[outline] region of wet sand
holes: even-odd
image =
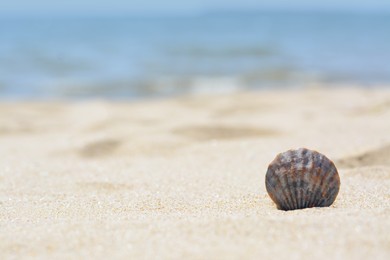
[[[281,257],[295,259],[390,259],[390,92],[382,89],[370,90],[344,88],[336,90],[310,89],[298,91],[263,91],[225,95],[186,97],[165,100],[143,101],[131,103],[102,101],[74,102],[0,102],[0,259],[23,258],[72,259],[76,258],[177,259],[273,259]],[[268,165],[279,152],[298,147],[306,147],[320,151],[335,162],[341,178],[341,189],[335,202],[330,208],[316,208],[284,212],[277,209],[266,193],[264,179]]]

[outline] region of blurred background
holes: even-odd
[[[295,1],[275,0],[256,1],[252,0],[201,0],[133,1],[117,0],[85,1],[14,0],[0,2],[0,98],[4,100],[15,99],[36,99],[89,98],[132,99],[198,93],[214,93],[263,88],[297,88],[310,84],[323,84],[330,86],[341,84],[351,84],[367,87],[390,84],[390,0]]]

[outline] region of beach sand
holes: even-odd
[[[390,91],[382,89],[335,88],[326,90],[315,89],[245,92],[234,94],[174,98],[167,100],[151,100],[132,102],[87,101],[79,102],[0,102],[0,258],[73,259],[95,258],[156,259],[299,259],[390,259]],[[306,147],[320,151],[335,162],[340,174],[341,188],[335,203],[329,208],[315,208],[285,212],[277,209],[267,194],[264,181],[268,165],[278,153],[297,147]]]

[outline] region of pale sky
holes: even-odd
[[[390,11],[390,0],[59,0],[5,0],[0,2],[0,14],[40,14],[73,13],[77,14],[88,13],[121,13],[144,14],[169,13],[195,13],[209,10],[228,9],[285,9],[283,10],[300,9],[335,10],[367,11]]]

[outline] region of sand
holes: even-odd
[[[133,102],[112,102],[100,100],[77,102],[0,102],[0,259],[38,258],[43,259],[103,259],[109,258],[138,259],[275,259],[281,258],[300,259],[390,259],[390,91],[382,89],[369,90],[349,88],[325,90],[321,89],[266,91]],[[338,168],[341,180],[340,192],[332,207],[287,211],[278,211],[265,191],[264,178],[268,165],[279,152],[298,147],[306,147],[320,151],[333,160]]]

